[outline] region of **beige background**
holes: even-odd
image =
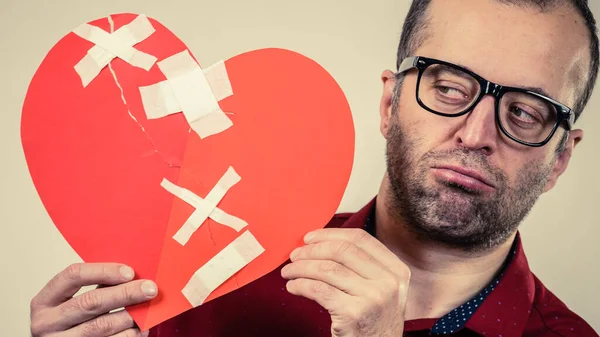
[[[0,117],[0,202],[1,332],[2,336],[28,336],[29,301],[54,274],[79,258],[60,235],[47,215],[29,177],[20,143],[20,109],[29,81],[45,55],[58,40],[79,24],[114,13],[123,12],[144,13],[159,20],[181,38],[204,65],[253,49],[268,47],[288,48],[300,52],[322,64],[338,81],[348,97],[355,119],[357,135],[356,165],[340,211],[356,211],[376,193],[384,169],[383,140],[378,131],[378,106],[381,87],[379,77],[382,69],[394,67],[396,47],[403,19],[409,5],[409,0],[345,1],[289,1],[273,0],[251,1],[196,0],[178,1],[107,0],[103,1],[32,1],[0,0],[0,101],[3,107]],[[588,132],[568,171],[556,189],[543,197],[522,228],[525,246],[532,268],[549,287],[600,332],[600,316],[597,312],[600,294],[596,287],[600,282],[598,237],[600,233],[598,214],[598,202],[593,200],[600,190],[598,146],[600,142],[600,94],[596,94],[579,125]],[[597,0],[590,0],[596,15],[600,18],[600,5]]]

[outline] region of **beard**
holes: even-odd
[[[398,121],[397,113],[393,113],[388,135],[386,155],[387,163],[387,171],[391,192],[386,203],[389,212],[399,223],[403,223],[416,238],[424,242],[438,244],[472,253],[487,251],[507,241],[530,211],[543,192],[554,163],[532,162],[518,172],[515,182],[510,186],[508,177],[502,170],[491,165],[486,155],[481,152],[459,147],[447,150],[430,151],[419,157],[415,152],[419,144],[418,139],[411,139]],[[437,181],[432,184],[427,181],[434,163],[451,163],[474,169],[485,174],[495,183],[495,190],[491,196],[447,181]]]

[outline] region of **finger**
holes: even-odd
[[[122,310],[117,312],[102,315],[72,328],[64,332],[64,337],[103,337],[110,336],[121,333],[127,330],[132,329],[135,325],[134,321],[127,311]]]
[[[297,248],[291,253],[290,258],[293,263],[299,260],[327,260],[334,261],[344,266],[353,271],[360,276],[367,279],[377,279],[389,273],[374,257],[367,253],[361,248],[348,241],[324,241],[311,244]]]
[[[320,281],[300,278],[288,281],[286,287],[289,293],[297,296],[301,296],[314,301],[330,312],[335,312],[348,303],[351,303],[352,298],[351,296],[332,286]]]
[[[56,321],[58,326],[58,330],[66,329],[116,309],[145,302],[155,297],[157,293],[156,285],[152,281],[144,280],[139,280],[115,286],[97,289],[84,293],[62,304],[55,308],[50,309],[56,317]]]
[[[150,331],[142,332],[138,329],[129,329],[116,334],[109,337],[148,337]]]
[[[69,299],[75,294],[84,286],[99,284],[110,285],[114,285],[130,281],[134,278],[134,270],[125,265],[113,263],[80,263],[71,265],[53,278],[38,294],[32,302],[36,306],[55,306]]]
[[[344,266],[334,261],[320,260],[300,260],[283,266],[281,271],[282,277],[289,280],[303,278],[321,281],[350,295],[359,296],[367,285],[368,280],[361,277],[353,271]]]
[[[305,243],[310,244],[327,241],[345,241],[353,243],[367,252],[383,265],[395,273],[402,273],[406,272],[406,265],[392,252],[381,242],[367,232],[361,229],[327,228],[306,233],[305,239]]]

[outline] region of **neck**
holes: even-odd
[[[461,250],[450,248],[434,242],[426,242],[417,238],[412,232],[407,229],[406,225],[391,215],[386,204],[389,193],[383,186],[377,201],[375,221],[376,225],[376,237],[401,259],[411,269],[411,277],[405,317],[406,320],[426,318],[439,318],[471,299],[491,282],[504,262],[510,250],[515,234],[503,244],[488,251],[475,253],[469,253]]]

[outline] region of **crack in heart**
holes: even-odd
[[[211,228],[210,223],[208,223],[207,226],[209,234],[209,236],[211,240],[215,246],[217,245],[213,237],[212,232],[210,228],[210,226]]]
[[[121,99],[126,108],[129,115],[134,122],[139,126],[141,130],[147,138],[150,144],[154,151],[169,168],[177,168],[181,169],[181,165],[174,164],[168,161],[157,149],[156,145],[144,127],[131,112],[128,104],[124,94],[124,89],[123,89],[113,68],[111,62],[109,62],[108,67],[116,84],[120,91],[121,95]],[[114,33],[114,22],[110,14],[107,18],[110,26],[110,34]]]
[[[201,186],[202,185],[195,175],[190,171],[185,169],[186,168],[181,168],[180,170],[180,174],[188,175],[194,182],[196,184],[199,186]],[[215,240],[214,239],[211,229],[210,223],[207,223],[207,226],[206,226],[209,233],[209,236],[214,246],[217,247],[217,244]]]
[[[193,182],[199,186],[201,186],[202,185],[196,176],[191,171],[184,169],[186,168],[181,168],[180,170],[180,174],[189,176],[193,181]],[[211,228],[211,223],[207,221],[206,225],[209,236],[210,239],[214,246],[214,247],[218,247],[217,243],[214,238],[213,235]],[[231,278],[236,284],[236,285],[239,289],[240,285],[240,284],[237,277],[237,274],[233,274]]]

